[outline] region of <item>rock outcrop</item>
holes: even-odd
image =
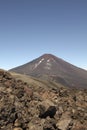
[[[40,85],[40,88],[36,89],[35,88],[30,86],[26,83],[20,80],[15,80],[8,72],[1,70],[0,71],[0,130],[87,130],[87,90],[81,90],[71,89],[60,87],[62,88],[42,88]]]

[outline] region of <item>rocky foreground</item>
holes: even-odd
[[[60,88],[42,88],[41,86],[37,89],[28,85],[28,84],[20,80],[15,80],[9,73],[2,70],[0,70],[0,130],[87,130],[87,90],[78,90],[59,87]]]

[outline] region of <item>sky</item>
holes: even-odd
[[[52,54],[57,56],[57,57],[61,58],[70,63],[79,67],[87,70],[87,0],[0,0],[0,68],[7,70],[26,63],[46,53]]]

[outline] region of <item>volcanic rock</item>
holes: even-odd
[[[32,86],[26,83],[21,80],[17,80],[12,77],[7,71],[0,70],[0,130],[87,130],[87,90],[82,90],[67,88],[60,87],[55,89],[47,87],[45,88],[40,86],[40,88],[36,89]],[[52,97],[56,97],[56,99],[54,98]],[[35,97],[37,96],[38,98]]]
[[[20,66],[16,67],[12,69],[10,69],[10,71],[26,75],[31,75],[29,76],[38,77],[36,78],[52,81],[54,81],[63,85],[67,87],[67,86],[69,87],[82,88],[86,88],[87,90],[87,71],[78,67],[75,66],[67,62],[62,59],[55,56],[51,54],[45,54],[39,57],[40,58],[35,59],[32,61]]]

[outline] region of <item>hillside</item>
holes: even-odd
[[[36,89],[40,87],[40,86],[44,88],[55,88],[64,87],[68,87],[64,85],[63,85],[60,83],[56,83],[55,81],[45,80],[37,78],[27,75],[17,73],[13,72],[10,72],[11,75],[17,80],[21,80],[28,83],[30,85]]]
[[[0,71],[0,130],[87,130],[87,90],[82,90],[72,89],[61,86],[55,86],[51,84],[51,87],[47,85],[43,81],[42,83],[37,80],[37,81],[30,77],[29,78],[23,75],[23,76],[15,73],[11,74],[5,71],[1,70]],[[21,79],[24,77],[25,79],[22,81]],[[24,82],[25,80],[28,81],[28,83]],[[37,83],[37,86],[36,85],[32,83]],[[15,77],[17,78],[15,80],[14,76]],[[29,81],[32,82],[29,84]],[[32,81],[30,81],[31,78]]]
[[[71,64],[51,54],[45,54],[36,59],[30,62],[15,68],[14,68],[9,71],[12,71],[18,73],[32,76],[40,79],[44,79],[57,82],[69,87],[74,87],[78,88],[79,87],[83,88],[87,88],[87,71],[86,71]]]

